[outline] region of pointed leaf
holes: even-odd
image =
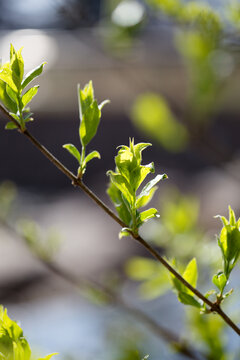
[[[151,218],[155,217],[159,217],[160,215],[158,213],[157,209],[153,208],[151,208],[147,210],[140,213],[140,218],[141,222],[144,222]]]
[[[188,264],[182,276],[183,276],[183,278],[195,288],[197,284],[198,273],[197,268],[197,263],[195,258],[193,258]],[[188,289],[186,287],[186,292],[190,294],[192,294],[192,292]]]
[[[94,91],[92,81],[89,81],[89,83],[85,85],[84,89],[82,90],[81,91],[80,84],[78,84],[78,97],[79,113],[80,121],[82,121],[85,113],[94,101]]]
[[[111,171],[108,171],[107,174],[108,175],[110,176],[111,180],[113,183],[120,191],[126,199],[130,205],[132,205],[134,200],[133,197],[132,190],[129,184],[125,178],[125,177],[119,174],[115,173]]]
[[[25,107],[33,98],[37,93],[39,88],[39,85],[35,86],[29,89],[22,97],[22,105],[24,109]]]
[[[219,272],[219,273],[213,276],[212,281],[215,286],[222,292],[224,289],[227,283],[227,279],[224,273],[223,272]]]
[[[159,181],[167,178],[167,175],[165,174],[160,175],[160,174],[158,175],[152,180],[145,185],[140,194],[137,198],[138,201],[141,197],[145,196],[148,196],[151,190]]]
[[[18,90],[16,85],[13,79],[13,74],[9,63],[5,63],[0,69],[0,79],[10,86],[16,93]]]
[[[101,158],[100,153],[97,151],[93,151],[87,155],[84,161],[86,163],[87,163],[94,158],[102,159]]]
[[[92,139],[96,134],[97,130],[100,120],[101,113],[99,109],[98,110],[98,105],[96,100],[94,100],[94,101],[85,111],[82,117],[82,119],[79,130],[80,139],[83,146],[86,146]]]
[[[17,104],[12,100],[8,94],[6,89],[8,85],[4,82],[5,81],[0,80],[0,100],[9,112],[10,111],[14,113],[17,113]]]
[[[137,209],[138,209],[147,205],[151,200],[154,194],[158,187],[156,186],[152,188],[149,192],[149,194],[141,197],[138,197],[137,200],[136,205]]]
[[[180,292],[178,296],[179,301],[184,304],[187,305],[193,306],[199,308],[201,308],[202,305],[192,296],[188,293],[182,292]]]
[[[22,48],[16,52],[13,47],[12,47],[10,51],[10,64],[13,76],[13,79],[16,85],[19,90],[21,89],[21,83],[23,78],[24,72],[24,62],[21,54],[22,50]]]
[[[5,129],[8,130],[12,130],[18,128],[18,127],[15,123],[11,122],[9,122],[5,125]]]
[[[44,62],[37,67],[26,74],[25,78],[22,83],[22,89],[24,89],[28,84],[42,73],[44,65],[47,63],[45,62]]]
[[[107,190],[107,192],[117,211],[120,218],[126,225],[130,226],[130,223],[132,218],[131,213],[129,207],[129,202],[128,204],[126,199],[124,202],[124,199],[120,190],[111,182]]]
[[[77,148],[72,144],[67,144],[63,145],[63,147],[64,148],[72,155],[76,158],[79,164],[80,164],[81,160],[81,156]]]

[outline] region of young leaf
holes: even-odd
[[[23,78],[24,72],[24,62],[21,54],[22,48],[20,49],[16,52],[11,43],[10,48],[10,65],[12,70],[13,78],[14,81],[19,91],[21,90],[21,83]]]
[[[180,302],[186,305],[195,306],[193,307],[201,308],[202,304],[198,302],[195,298],[188,293],[182,292],[181,291],[178,295],[178,298]]]
[[[9,63],[5,63],[0,69],[0,79],[10,86],[15,92],[18,92],[18,89],[13,79],[13,74]]]
[[[22,97],[22,108],[24,109],[26,105],[30,102],[37,93],[39,88],[39,85],[38,85],[36,86],[35,86],[29,89]]]
[[[101,157],[98,151],[93,151],[87,155],[84,162],[85,162],[85,164],[87,163],[94,158],[96,158],[100,159]]]
[[[18,95],[8,84],[4,84],[6,85],[6,91],[8,95],[12,101],[13,102],[14,102],[17,108],[18,104]]]
[[[16,102],[12,100],[10,96],[8,94],[7,90],[7,86],[8,86],[4,81],[0,80],[0,100],[9,112],[10,111],[14,113],[17,113],[17,106]]]
[[[42,73],[44,65],[47,63],[45,62],[43,62],[43,63],[39,65],[39,66],[32,70],[28,73],[26,74],[25,78],[22,83],[21,86],[22,84],[22,89],[24,89],[28,84]]]
[[[144,222],[151,218],[155,217],[159,217],[160,215],[158,213],[157,209],[153,208],[151,208],[147,210],[140,213],[140,218],[141,222]]]
[[[125,202],[121,192],[113,183],[114,182],[110,182],[107,192],[110,198],[115,206],[116,209],[120,218],[126,225],[130,226],[131,218],[130,206],[129,203],[128,204],[126,199]]]
[[[137,209],[138,209],[147,205],[151,200],[154,194],[158,187],[156,186],[152,188],[149,192],[149,194],[141,197],[138,197],[137,200],[136,205]]]
[[[84,89],[82,90],[81,91],[80,84],[78,84],[78,97],[79,113],[80,121],[82,121],[83,117],[83,116],[94,100],[94,91],[92,83],[92,81],[89,81],[89,83],[85,85]]]
[[[95,99],[94,102],[87,108],[82,117],[82,120],[80,125],[79,132],[81,142],[84,147],[90,142],[95,135],[97,131],[97,130],[100,120],[101,113],[98,107],[97,101]]]
[[[8,130],[12,130],[18,128],[16,124],[12,122],[8,122],[5,126],[5,129]]]
[[[222,271],[217,274],[213,276],[212,281],[215,286],[216,286],[222,293],[227,283],[227,280],[225,275]]]
[[[110,170],[110,171],[107,172],[107,175],[109,175],[111,180],[115,186],[119,189],[130,205],[130,206],[133,205],[134,198],[133,196],[131,187],[127,180],[126,181],[125,177],[119,174],[115,173]]]
[[[148,196],[151,190],[159,181],[167,178],[167,175],[165,174],[161,174],[163,175],[158,175],[152,180],[145,185],[140,194],[137,198],[137,202],[138,201],[143,197]]]
[[[81,156],[77,148],[72,144],[67,144],[63,145],[63,147],[64,148],[72,155],[76,158],[79,164],[80,164],[81,160]]]
[[[188,264],[182,276],[183,276],[183,278],[195,288],[197,284],[198,273],[197,266],[196,258],[193,258]],[[185,291],[185,292],[189,294],[193,295],[193,294],[187,287]]]

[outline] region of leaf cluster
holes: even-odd
[[[15,321],[11,320],[7,314],[7,309],[4,309],[3,306],[0,306],[0,360],[32,360],[33,358],[31,354],[31,350],[28,342],[24,336],[21,328]],[[49,360],[55,354],[51,354],[43,358],[39,358],[38,360]]]
[[[15,121],[11,121],[6,124],[6,129],[14,129],[19,127],[23,132],[25,129],[25,123],[33,120],[32,115],[29,110],[28,105],[37,93],[39,88],[39,85],[34,86],[26,90],[26,88],[32,80],[33,80],[41,74],[46,63],[44,62],[24,76],[24,61],[21,52],[22,52],[22,48],[17,51],[14,48],[12,44],[10,46],[10,62],[7,62],[0,67],[0,99],[1,101]]]
[[[127,236],[132,232],[136,235],[140,226],[150,218],[159,217],[157,210],[154,207],[141,212],[138,210],[142,207],[146,206],[152,198],[157,188],[156,185],[159,181],[166,178],[167,174],[158,175],[144,186],[137,196],[137,191],[148,174],[155,172],[154,163],[142,165],[142,151],[152,144],[148,143],[139,143],[134,146],[134,139],[129,139],[129,146],[121,145],[118,154],[115,158],[116,169],[115,172],[110,170],[108,172],[110,179],[110,183],[107,192],[115,207],[121,219],[126,225],[121,231],[119,235],[120,237]]]
[[[218,295],[218,302],[220,302],[227,297],[232,293],[232,289],[223,295],[223,293],[225,288],[227,284],[231,273],[237,262],[239,258],[240,252],[240,218],[236,220],[235,214],[229,205],[229,217],[228,221],[224,216],[218,216],[222,221],[223,227],[218,238],[218,246],[220,247],[222,256],[223,264],[223,270],[218,271],[218,273],[213,276],[212,280],[213,284],[221,291]]]
[[[82,177],[86,170],[86,164],[94,158],[100,158],[101,157],[98,151],[94,150],[86,156],[86,147],[90,142],[96,134],[99,124],[101,117],[101,111],[104,105],[110,101],[106,100],[99,104],[99,106],[94,96],[94,89],[91,80],[82,90],[78,84],[78,102],[80,123],[79,130],[79,136],[82,147],[81,153],[73,144],[68,144],[62,145],[71,155],[75,157],[78,162],[79,166],[78,171],[78,178],[82,178]]]

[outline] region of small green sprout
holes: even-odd
[[[30,102],[38,92],[39,85],[34,86],[23,92],[29,83],[42,73],[45,62],[41,64],[24,76],[24,61],[21,53],[23,49],[16,51],[11,43],[10,48],[10,62],[3,64],[0,68],[0,100],[6,109],[15,121],[11,121],[6,124],[6,129],[13,129],[20,128],[22,132],[26,129],[26,122],[33,121],[32,114],[28,106]]]
[[[86,84],[83,91],[78,84],[78,94],[79,116],[80,119],[79,136],[82,147],[81,154],[79,151],[73,144],[68,144],[62,145],[71,155],[75,157],[79,164],[78,173],[78,178],[81,179],[86,170],[87,163],[94,158],[100,158],[99,152],[95,150],[90,153],[86,157],[86,147],[96,134],[99,124],[101,117],[101,111],[104,105],[110,101],[105,99],[99,106],[94,96],[94,89],[91,80],[88,84]]]
[[[142,157],[142,151],[152,145],[149,143],[141,143],[134,145],[134,139],[130,139],[129,146],[121,145],[118,154],[115,158],[116,168],[115,172],[110,170],[106,173],[110,176],[110,184],[107,192],[115,206],[120,217],[126,225],[126,227],[122,229],[119,235],[120,237],[127,236],[131,233],[137,235],[140,226],[150,218],[159,217],[157,210],[153,207],[140,213],[139,208],[146,206],[152,198],[157,188],[156,185],[160,180],[167,178],[167,174],[158,175],[144,186],[139,195],[137,195],[138,189],[149,173],[154,173],[155,171],[153,162],[147,165],[141,165]]]

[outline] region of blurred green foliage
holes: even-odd
[[[21,327],[14,321],[9,318],[7,314],[7,310],[1,306],[0,309],[0,360],[32,360],[37,359],[32,356],[30,347],[26,339],[23,334]],[[50,358],[57,353],[48,355],[43,358],[38,358],[38,360],[50,360]]]
[[[184,125],[180,123],[170,109],[167,103],[164,98],[159,95],[152,93],[139,96],[134,105],[132,111],[132,118],[134,122],[145,134],[153,139],[158,141],[163,147],[169,151],[173,152],[177,152],[186,148],[188,141],[188,133]]]

